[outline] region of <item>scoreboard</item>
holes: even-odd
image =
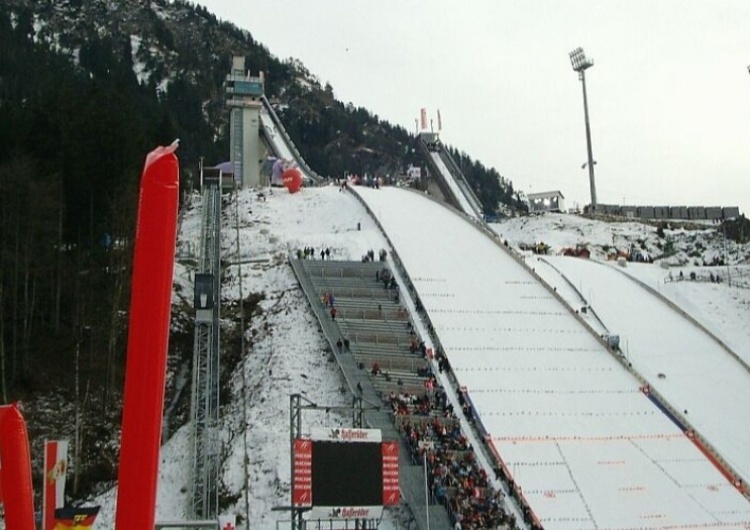
[[[312,516],[325,519],[352,518],[370,519],[381,517],[383,505],[397,505],[400,499],[398,476],[398,442],[382,442],[381,430],[340,428],[314,429],[309,438],[299,438],[294,440],[292,448],[294,465],[292,470],[293,490],[293,506],[300,508],[311,508]]]

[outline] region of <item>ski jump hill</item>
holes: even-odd
[[[621,358],[523,262],[487,234],[474,215],[465,215],[416,192],[393,188],[353,188],[380,225],[406,272],[459,383],[467,391],[486,442],[507,475],[513,478],[545,530],[629,529],[750,529],[750,505],[732,471],[745,477],[748,470],[747,374],[727,352],[711,353],[716,342],[670,307],[659,313],[643,310],[643,302],[634,302],[630,312],[644,314],[637,324],[620,324],[618,309],[596,308],[614,329],[628,334],[630,347],[644,362],[644,373],[669,371],[653,391],[640,373],[628,368]],[[623,276],[626,286],[603,280],[612,298],[652,299],[648,292],[620,294],[616,289],[642,289]],[[701,382],[721,386],[725,376],[729,384],[705,396]],[[659,318],[658,339],[643,330]],[[689,425],[673,406],[689,408]],[[687,351],[699,351],[701,362],[688,360]],[[712,447],[724,456],[717,459]],[[643,335],[643,345],[634,337]]]
[[[423,132],[417,136],[417,144],[422,155],[434,178],[437,189],[433,188],[445,201],[471,217],[482,220],[483,211],[480,203],[460,169],[450,154],[440,142],[438,134]]]
[[[321,183],[324,179],[310,168],[292,141],[270,102],[264,95],[261,99],[262,103],[262,108],[259,116],[260,122],[260,133],[269,151],[277,158],[293,162],[301,172],[305,181],[312,182]]]

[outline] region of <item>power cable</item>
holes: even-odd
[[[248,443],[247,432],[248,428],[247,409],[247,383],[244,359],[245,355],[245,337],[244,301],[242,277],[242,267],[239,225],[239,198],[237,184],[235,180],[234,190],[235,206],[235,218],[237,261],[240,317],[240,350],[242,381],[241,387],[242,403],[243,431],[243,470],[245,481],[245,496],[244,494],[245,505],[246,521],[245,528],[249,528],[249,485],[250,481],[249,476],[249,456],[247,450]]]

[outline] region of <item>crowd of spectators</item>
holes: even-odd
[[[428,485],[434,501],[443,505],[447,510],[455,529],[465,530],[501,528],[516,529],[515,517],[502,509],[503,493],[491,487],[486,472],[477,464],[472,446],[462,431],[444,389],[438,388],[431,392],[420,395],[391,393],[387,399],[397,420],[397,424],[407,442],[413,463],[427,466]]]

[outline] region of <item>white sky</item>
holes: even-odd
[[[744,212],[750,211],[750,78],[746,68],[750,60],[750,3],[740,0],[583,1],[515,1],[475,0],[469,5],[441,0],[403,2],[397,1],[328,0],[319,3],[296,0],[259,1],[199,0],[218,16],[248,30],[278,58],[297,57],[324,83],[330,82],[338,98],[365,108],[413,132],[420,107],[426,107],[436,126],[436,108],[441,110],[444,140],[496,169],[526,193],[560,188],[570,204],[589,202],[588,174],[580,166],[587,160],[581,88],[567,54],[580,45],[596,62],[586,75],[599,202],[707,205],[739,205]]]

